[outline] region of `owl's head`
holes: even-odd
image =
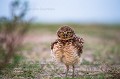
[[[62,40],[66,40],[73,39],[73,38],[75,34],[73,29],[66,25],[62,26],[57,32],[57,34],[58,38]]]

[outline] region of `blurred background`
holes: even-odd
[[[42,70],[43,64],[47,64],[52,65],[47,67],[48,69],[52,69],[53,64],[52,59],[50,55],[51,52],[50,47],[51,42],[52,42],[57,38],[56,33],[57,30],[63,25],[68,25],[72,27],[75,31],[78,36],[83,38],[85,40],[83,53],[82,58],[82,65],[93,65],[93,66],[106,64],[113,65],[120,65],[120,8],[120,1],[118,0],[64,0],[13,0],[1,0],[0,5],[0,71],[0,78],[11,78],[16,79],[19,77],[20,79],[23,78],[27,79],[29,78],[33,79],[37,77],[39,77],[40,78],[44,76],[37,76],[42,74],[40,73],[47,69]],[[56,74],[51,71],[48,75],[52,73],[52,74]],[[52,75],[52,79],[54,76],[56,75]]]

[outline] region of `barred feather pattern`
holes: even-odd
[[[83,46],[83,42],[84,44],[83,39],[84,38],[80,38],[76,36],[73,37],[75,38],[68,40],[62,40],[58,39],[54,42],[51,44],[51,49],[55,59],[56,60],[59,62],[63,63],[67,65],[72,65],[76,64],[80,62],[80,57],[82,52]]]

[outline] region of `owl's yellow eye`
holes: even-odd
[[[63,35],[65,33],[61,32],[60,34]]]
[[[68,32],[67,34],[70,35],[72,33]]]

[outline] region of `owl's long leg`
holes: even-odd
[[[73,67],[72,77],[74,78],[74,76],[75,66],[73,64],[72,68]]]
[[[68,75],[69,69],[69,65],[66,65],[66,78]]]

